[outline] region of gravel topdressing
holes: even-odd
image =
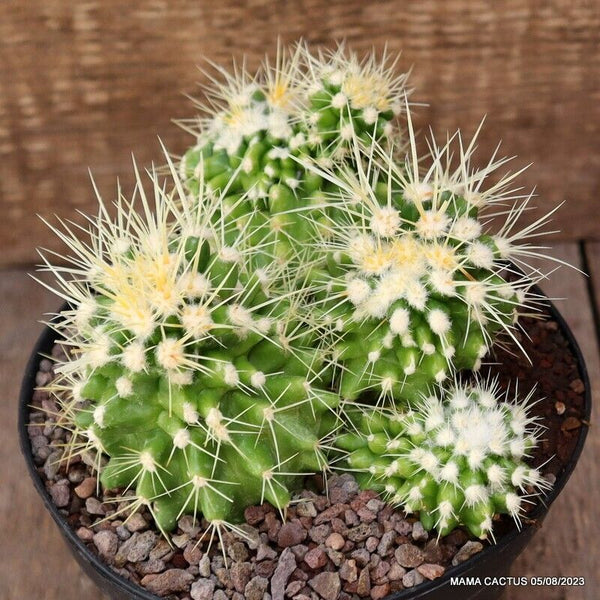
[[[197,522],[187,515],[180,519],[170,545],[154,528],[151,515],[144,509],[133,515],[117,514],[119,491],[98,492],[90,456],[75,457],[68,466],[61,460],[61,447],[69,433],[54,424],[55,404],[45,391],[37,390],[33,393],[29,432],[33,455],[51,498],[84,543],[118,573],[159,596],[184,600],[233,600],[345,600],[363,598],[380,599],[391,593],[442,576],[448,567],[462,562],[482,550],[486,542],[473,539],[462,528],[439,540],[425,532],[417,520],[384,504],[374,491],[361,491],[350,474],[330,476],[327,495],[320,477],[311,477],[283,518],[270,504],[246,509],[243,538],[228,531],[222,534],[223,548],[206,534],[207,522]],[[535,410],[548,430],[531,463],[537,466],[544,464],[543,473],[552,481],[571,455],[582,423],[584,389],[576,361],[556,323],[524,320],[529,339],[521,340],[533,363],[498,351],[495,358],[501,363],[489,369],[499,375],[502,385],[517,378],[522,391],[538,386]],[[35,381],[40,387],[52,381],[52,361],[43,359]],[[508,518],[501,517],[494,528],[497,536],[514,526]],[[62,350],[57,345],[53,351],[57,356]]]

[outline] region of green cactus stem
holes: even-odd
[[[486,181],[505,161],[493,159],[479,171],[470,166],[475,140],[465,149],[461,140],[455,147],[452,140],[438,148],[433,140],[429,163],[423,166],[417,158],[416,143],[409,114],[410,151],[404,162],[398,160],[394,151],[387,150],[374,141],[366,146],[356,140],[353,165],[327,170],[307,160],[302,164],[334,185],[335,192],[328,193],[328,206],[313,223],[313,233],[309,255],[315,260],[306,267],[306,286],[313,301],[309,314],[322,332],[323,344],[331,349],[331,362],[339,368],[339,389],[343,398],[352,400],[369,390],[379,393],[380,398],[415,399],[435,383],[441,383],[460,369],[477,370],[500,334],[519,344],[514,333],[519,313],[534,310],[536,298],[527,292],[540,273],[529,267],[526,275],[508,266],[508,259],[523,265],[526,258],[536,254],[536,247],[527,243],[529,237],[547,221],[547,217],[519,231],[516,224],[532,197],[515,196],[512,186],[515,174],[508,174],[492,185]],[[487,230],[487,215],[512,202],[512,206],[496,235]],[[449,158],[456,149],[457,165]]]
[[[151,174],[154,198],[147,197],[136,169],[140,210],[136,213],[132,203],[121,198],[116,202],[117,216],[111,219],[101,200],[98,218],[91,219],[87,239],[82,241],[67,227],[53,228],[69,248],[65,266],[45,264],[57,279],[56,291],[71,304],[55,326],[64,338],[69,358],[55,367],[59,377],[52,389],[62,405],[63,425],[72,430],[72,442],[67,454],[91,450],[109,458],[99,477],[104,488],[133,490],[132,505],[149,505],[159,528],[168,532],[182,513],[198,514],[217,524],[240,521],[246,506],[266,500],[283,511],[290,501],[290,490],[300,484],[303,475],[327,468],[324,446],[337,427],[338,396],[324,388],[324,358],[319,350],[311,351],[307,331],[296,332],[293,314],[295,294],[280,287],[281,269],[275,263],[265,264],[265,245],[252,246],[247,229],[227,226],[221,217],[223,200],[200,185],[201,201],[189,201],[176,177],[171,191],[167,192],[155,174]]]
[[[323,192],[330,186],[318,175],[302,168],[298,158],[309,156],[322,166],[330,166],[345,156],[351,140],[358,135],[362,139],[388,139],[393,131],[392,118],[401,111],[408,91],[405,86],[406,74],[394,74],[395,63],[384,54],[380,59],[371,54],[361,60],[342,45],[335,51],[312,54],[304,44],[299,44],[289,52],[280,48],[274,66],[266,61],[260,71],[252,77],[242,69],[234,75],[224,74],[224,82],[206,90],[210,105],[204,108],[205,116],[191,128],[197,136],[197,144],[186,153],[181,162],[181,171],[191,192],[196,194],[200,170],[210,189],[227,190],[225,203],[238,205],[225,218],[239,221],[251,219],[256,238],[273,242],[273,254],[283,262],[295,257],[311,231],[303,215],[314,207],[316,215],[323,200]],[[238,203],[240,194],[246,194],[246,201]]]
[[[422,523],[427,530],[435,529],[442,537],[459,525],[464,525],[475,536],[485,538],[492,535],[493,518],[498,514],[510,514],[519,524],[524,512],[524,505],[549,486],[537,470],[528,466],[526,461],[537,444],[540,430],[536,418],[530,415],[531,393],[525,399],[509,398],[493,383],[480,382],[475,384],[458,384],[451,388],[423,398],[410,409],[395,409],[374,412],[370,410],[354,411],[352,430],[338,437],[336,444],[348,453],[346,459],[347,468],[354,470],[361,485],[365,488],[381,490],[392,504],[402,507],[407,513],[418,512]]]

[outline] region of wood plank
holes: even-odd
[[[512,574],[516,576],[583,576],[586,580],[586,587],[562,588],[558,587],[526,588],[514,587],[509,589],[505,600],[597,600],[600,587],[598,568],[598,558],[600,554],[600,521],[597,517],[597,508],[600,502],[600,438],[593,427],[589,433],[584,451],[570,480],[554,504],[540,531],[516,562]],[[593,408],[592,423],[600,423],[600,361],[591,308],[585,277],[573,269],[562,267],[541,286],[550,297],[567,298],[556,303],[572,330],[581,348],[587,364],[593,392]],[[555,247],[553,255],[571,264],[579,267],[581,263],[578,246],[574,244],[562,244]]]
[[[600,316],[600,242],[590,242],[585,244],[584,248],[587,265],[589,272],[592,294],[592,299],[595,305],[596,313],[596,317]],[[597,335],[600,336],[600,331],[597,331]]]
[[[0,554],[0,599],[7,600],[37,598],[49,600],[102,600],[102,596],[72,557],[52,519],[45,509],[26,472],[19,448],[17,434],[17,402],[21,377],[32,347],[42,328],[38,321],[45,312],[56,310],[61,302],[35,282],[23,271],[0,271],[0,296],[3,300],[0,315],[0,380],[3,386],[4,401],[0,403],[0,463],[2,467],[2,484],[0,488]]]
[[[504,154],[521,156],[515,167],[533,161],[534,165],[521,179],[526,190],[537,184],[544,212],[567,197],[573,201],[556,219],[564,238],[600,236],[600,222],[593,213],[600,177],[600,3],[587,0],[506,0],[497,3],[486,0],[418,0],[366,2],[359,0],[298,0],[273,3],[268,0],[205,2],[182,0],[124,3],[119,0],[75,2],[22,0],[0,3],[0,195],[1,265],[27,264],[35,259],[33,240],[45,241],[47,235],[34,214],[72,216],[74,208],[93,209],[94,203],[86,169],[91,166],[104,197],[112,199],[117,176],[127,185],[131,183],[130,152],[134,151],[142,165],[161,160],[156,135],[160,135],[173,152],[181,152],[192,139],[169,123],[172,118],[190,117],[195,112],[183,93],[199,96],[197,65],[206,57],[227,66],[232,55],[239,60],[245,52],[252,68],[266,51],[273,55],[276,35],[289,43],[303,36],[313,43],[330,45],[344,37],[359,52],[388,43],[390,52],[404,51],[398,67],[405,70],[414,65],[415,100],[431,104],[418,110],[418,123],[425,128],[429,123],[438,134],[463,126],[471,134],[485,113],[489,116],[479,145],[484,158],[502,137]]]

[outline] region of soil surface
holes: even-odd
[[[241,525],[243,536],[222,530],[223,547],[207,532],[207,522],[196,522],[187,515],[180,519],[170,545],[157,531],[147,509],[130,516],[119,511],[123,497],[118,490],[98,491],[93,471],[93,459],[85,455],[66,464],[61,460],[61,448],[70,433],[55,425],[57,406],[44,390],[34,391],[29,431],[35,463],[51,498],[85,545],[118,573],[159,596],[180,600],[244,600],[335,600],[380,599],[391,593],[442,576],[449,566],[459,564],[483,549],[486,542],[474,539],[462,528],[439,540],[425,532],[417,520],[384,504],[373,491],[360,491],[351,475],[331,476],[326,494],[320,477],[310,478],[284,518],[269,504],[246,509],[246,523]],[[576,360],[556,322],[523,319],[520,341],[531,361],[507,350],[495,350],[494,363],[483,367],[483,373],[498,377],[504,388],[517,379],[523,395],[535,387],[533,411],[547,429],[531,461],[552,483],[568,461],[576,443],[584,414],[584,388]],[[53,379],[51,360],[43,359],[35,382],[42,387]],[[497,538],[516,526],[509,517],[499,517],[493,530]],[[52,353],[59,355],[62,350],[56,345]]]

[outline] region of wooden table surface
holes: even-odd
[[[82,572],[69,553],[50,517],[45,511],[30,481],[18,448],[16,429],[18,391],[23,370],[31,348],[42,327],[37,321],[44,312],[56,309],[60,302],[28,277],[27,268],[0,271],[0,380],[5,396],[0,405],[0,477],[0,600],[100,600],[102,596]],[[565,575],[586,577],[586,586],[579,588],[560,588],[512,587],[506,594],[506,600],[596,600],[600,595],[600,522],[598,507],[600,503],[600,437],[596,429],[592,428],[582,457],[568,485],[553,506],[543,527],[515,564],[512,575]],[[573,329],[585,355],[592,382],[595,407],[593,421],[597,424],[600,411],[600,365],[597,336],[600,290],[600,243],[569,243],[556,246],[553,254],[590,273],[589,279],[572,269],[562,268],[542,287],[553,298],[570,298],[557,304]]]

